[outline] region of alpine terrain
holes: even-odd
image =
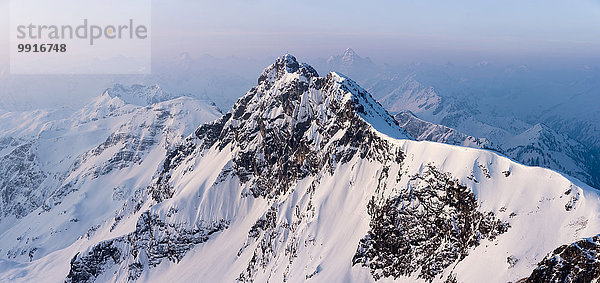
[[[372,282],[376,281],[425,282],[558,282],[599,280],[600,196],[596,190],[577,180],[544,168],[524,166],[488,150],[415,140],[370,94],[349,78],[335,71],[324,76],[287,53],[263,71],[256,85],[237,101],[230,112],[211,122],[195,121],[200,126],[184,140],[175,143],[166,129],[178,114],[193,116],[188,103],[177,104],[177,99],[148,106],[129,108],[108,94],[101,97],[101,110],[83,109],[78,119],[95,124],[115,116],[126,121],[95,148],[81,151],[66,168],[67,175],[44,174],[42,158],[19,154],[8,158],[20,160],[30,176],[40,175],[40,187],[51,181],[63,184],[23,209],[11,209],[9,218],[1,223],[0,281],[61,282],[147,282]],[[23,200],[38,191],[21,179],[11,194]],[[46,129],[37,139],[61,138],[59,134]],[[10,141],[2,153],[16,150]]]
[[[347,49],[343,54],[329,57],[328,65],[318,64],[319,68],[348,74],[367,88],[386,110],[393,114],[403,128],[418,140],[425,140],[472,147],[492,149],[526,165],[545,167],[576,177],[596,188],[600,188],[600,145],[598,141],[598,117],[597,81],[598,71],[589,69],[564,71],[536,69],[532,70],[526,65],[496,66],[485,61],[469,67],[451,64],[435,65],[419,63],[396,66],[385,64],[383,68],[379,68],[367,58],[363,59],[351,49]]]
[[[221,115],[214,107],[195,99],[184,97],[171,99],[157,86],[150,87],[138,85],[127,87],[118,84],[94,99],[83,108],[71,113],[63,109],[47,111],[9,112],[0,116],[0,124],[3,131],[0,135],[0,208],[0,257],[6,260],[21,262],[33,261],[70,245],[79,238],[92,233],[100,223],[112,219],[116,223],[135,206],[159,165],[168,148],[180,142],[193,131],[197,124],[216,119]]]
[[[416,80],[414,75],[380,81],[370,90],[379,93],[386,93],[380,100],[383,106],[395,116],[401,127],[417,139],[494,150],[526,165],[546,167],[573,176],[597,188],[600,187],[600,175],[599,171],[600,157],[594,146],[588,146],[572,138],[564,132],[559,132],[543,123],[530,124],[514,117],[494,114],[479,110],[476,102],[465,99],[440,95],[435,88],[426,86]]]

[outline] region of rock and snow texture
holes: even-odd
[[[543,124],[530,125],[515,118],[503,117],[495,117],[491,114],[478,111],[475,102],[464,101],[459,99],[439,96],[433,87],[426,87],[414,79],[414,75],[402,79],[398,78],[380,82],[372,87],[371,91],[382,93],[389,93],[380,99],[383,106],[392,113],[398,112],[395,117],[404,129],[418,140],[425,140],[478,148],[491,149],[506,155],[523,164],[548,168],[576,177],[589,184],[596,187],[600,186],[600,174],[598,170],[600,162],[600,154],[594,150],[573,139],[569,138],[566,134],[557,132]]]
[[[467,135],[456,130],[442,125],[438,125],[419,119],[409,111],[402,111],[393,116],[402,128],[412,135],[416,140],[423,141],[431,141],[449,144],[477,148],[498,150],[490,141],[485,138],[478,138]]]
[[[176,98],[176,96],[166,93],[159,85],[147,86],[137,84],[129,86],[125,86],[121,84],[116,84],[111,88],[107,89],[106,92],[110,97],[117,97],[122,100],[126,103],[135,105],[144,106],[153,104],[169,100]]]
[[[522,133],[512,137],[503,144],[504,153],[516,160],[525,164],[550,168],[578,178],[597,187],[600,183],[600,177],[591,164],[598,164],[600,156],[589,152],[587,147],[563,134],[558,133],[550,128],[543,124],[536,124]]]
[[[545,257],[543,261],[539,263],[535,270],[524,282],[590,282],[597,281],[600,276],[600,234],[596,236],[584,239],[568,245],[561,246]]]
[[[521,163],[532,166],[539,166],[563,172],[591,184],[596,184],[600,182],[598,173],[595,173],[593,164],[598,163],[600,157],[588,151],[585,146],[563,134],[558,133],[543,124],[537,124],[517,135],[507,135],[503,138],[497,138],[493,142],[484,137],[473,137],[452,128],[424,121],[407,110],[394,115],[402,128],[418,140],[439,142],[448,144],[493,150],[503,154]]]
[[[311,66],[298,63],[292,55],[284,55],[262,72],[257,85],[240,98],[231,111],[213,122],[202,125],[179,146],[165,155],[150,185],[142,189],[135,205],[113,220],[98,226],[70,245],[29,263],[0,260],[0,280],[68,282],[143,281],[268,282],[358,282],[389,281],[512,282],[539,274],[533,271],[548,265],[550,271],[534,278],[560,278],[564,271],[548,260],[552,253],[565,254],[557,247],[575,245],[594,255],[595,245],[580,245],[576,243],[600,233],[600,195],[588,186],[547,169],[523,166],[489,151],[413,140],[369,94],[350,79],[334,72],[321,78]],[[564,255],[565,264],[584,266],[590,260]]]
[[[9,112],[0,117],[1,130],[0,139],[0,208],[0,258],[20,262],[32,261],[70,245],[79,238],[94,230],[97,225],[110,222],[118,222],[122,215],[135,208],[141,193],[150,182],[168,149],[178,144],[201,123],[215,119],[221,115],[215,108],[197,100],[184,97],[143,106],[128,104],[118,97],[105,92],[78,111],[72,114],[59,111]],[[120,96],[134,95],[125,91]]]

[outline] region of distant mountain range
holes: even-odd
[[[441,282],[545,282],[572,280],[598,280],[599,222],[600,193],[588,185],[545,168],[525,166],[488,150],[417,140],[434,138],[447,143],[483,148],[493,143],[458,131],[467,123],[483,123],[445,102],[419,98],[432,97],[435,91],[398,92],[399,96],[427,102],[406,104],[432,117],[459,126],[455,129],[420,120],[407,111],[393,117],[369,92],[347,76],[333,71],[321,77],[316,70],[288,53],[263,70],[255,85],[223,116],[212,106],[187,97],[173,98],[161,92],[160,87],[118,86],[108,90],[71,116],[55,112],[4,113],[0,118],[3,128],[1,181],[3,215],[0,219],[0,281],[61,282],[189,281],[218,282],[374,282],[380,280]],[[528,158],[550,158],[549,152],[566,144],[579,151],[578,145],[544,126],[539,124],[514,137],[509,130],[498,128],[497,136],[513,137],[502,144],[507,153]]]
[[[600,133],[600,118],[600,99],[593,99],[597,95],[593,88],[598,84],[591,78],[600,77],[594,70],[583,69],[578,72],[583,78],[563,76],[544,85],[546,77],[532,73],[529,67],[524,65],[499,68],[488,62],[482,62],[471,68],[457,67],[451,64],[444,66],[415,65],[407,69],[380,69],[370,68],[371,72],[363,79],[369,90],[385,109],[392,113],[399,113],[396,117],[405,130],[418,139],[494,150],[527,165],[546,167],[578,178],[596,188],[600,188],[600,144],[596,138]],[[349,48],[343,55],[331,56],[346,64],[331,65],[332,70],[343,72],[361,69],[365,63],[353,64],[362,60],[341,60],[346,57],[362,58]],[[573,98],[563,101],[562,96],[579,91]]]

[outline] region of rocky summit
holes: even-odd
[[[91,215],[82,210],[65,210],[73,217],[94,225],[66,245],[30,262],[0,261],[0,281],[41,280],[76,282],[134,281],[273,282],[369,282],[389,280],[431,282],[536,282],[572,278],[576,281],[597,280],[598,242],[594,236],[600,233],[598,214],[600,195],[591,187],[544,168],[523,166],[491,151],[416,140],[366,91],[350,78],[334,72],[321,77],[315,69],[286,53],[265,69],[259,77],[256,85],[237,101],[231,111],[211,122],[200,123],[193,133],[176,143],[170,143],[164,153],[140,155],[133,163],[150,159],[156,162],[139,169],[153,173],[132,179],[122,174],[123,184],[138,184],[138,190],[120,190],[114,201],[123,205],[109,217]],[[48,250],[52,242],[46,242],[38,249]],[[66,192],[63,198],[67,199],[75,192]],[[76,233],[62,229],[60,233]],[[86,154],[87,161],[95,155]]]

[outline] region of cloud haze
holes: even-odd
[[[195,54],[211,54],[217,56],[230,56],[255,57],[274,56],[289,51],[301,57],[329,56],[349,46],[376,59],[395,60],[405,60],[410,56],[419,60],[435,58],[442,60],[479,59],[495,55],[501,58],[537,56],[541,58],[556,57],[598,58],[600,47],[600,5],[598,1],[585,0],[563,1],[556,0],[460,1],[370,1],[305,1],[301,2],[265,0],[253,1],[196,1],[177,0],[173,1],[151,1],[153,13],[153,48],[155,60],[185,51]],[[0,0],[0,48],[7,51],[8,23],[8,0]],[[0,62],[7,63],[7,55],[3,52]]]
[[[407,56],[437,57],[473,54],[511,56],[597,56],[600,42],[600,4],[596,1],[577,0],[573,1],[541,0],[521,1],[411,1],[306,1],[261,1],[187,1],[153,2],[155,46],[158,52],[168,52],[176,46],[184,46],[199,53],[207,53],[219,56],[237,55],[250,56],[265,56],[290,51],[302,56],[314,56],[333,53],[350,46],[366,54],[379,54],[374,56],[397,59]]]

